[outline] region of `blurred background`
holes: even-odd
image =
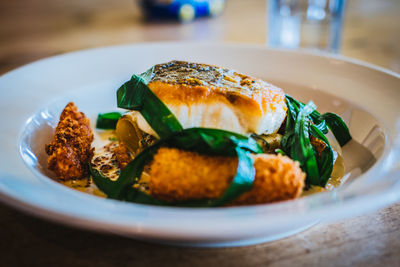
[[[191,10],[185,9],[180,21],[173,18],[161,19],[153,9],[156,19],[148,20],[142,7],[145,1],[125,0],[20,0],[16,1],[0,0],[0,74],[22,65],[46,57],[77,50],[110,45],[144,42],[179,40],[229,42],[270,45],[271,31],[271,0],[233,0],[219,1],[209,16],[194,18]],[[340,54],[373,63],[400,73],[400,0],[348,0],[343,15]],[[164,4],[172,1],[156,1]]]

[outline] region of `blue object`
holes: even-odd
[[[225,0],[141,0],[141,4],[148,19],[177,19],[183,22],[189,22],[199,17],[210,16],[217,16],[221,14],[224,8],[225,4]]]

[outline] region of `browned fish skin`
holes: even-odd
[[[93,149],[90,147],[93,140],[93,134],[91,129],[89,120],[84,113],[78,111],[77,107],[71,101],[65,108],[62,113],[53,139],[51,143],[45,146],[46,153],[49,155],[48,162],[48,169],[54,171],[58,178],[63,180],[86,178],[88,174],[88,164],[93,154]]]
[[[151,81],[152,82],[158,81],[173,84],[182,84],[194,86],[201,86],[222,87],[226,88],[231,92],[239,92],[242,94],[246,94],[250,95],[252,90],[253,91],[261,89],[257,85],[257,80],[246,75],[240,74],[234,71],[216,66],[206,64],[194,63],[182,61],[172,61],[167,63],[155,65],[154,70],[154,76]]]

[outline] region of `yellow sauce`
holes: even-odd
[[[342,156],[338,154],[337,158],[333,167],[332,173],[325,187],[316,186],[312,186],[308,189],[303,191],[302,197],[303,196],[307,196],[313,194],[332,190],[341,185],[342,179],[344,175],[344,163],[343,158]]]
[[[106,197],[106,196],[103,192],[99,190],[95,184],[93,182],[91,178],[84,178],[86,179],[75,180],[61,181],[60,183],[64,185],[79,191],[90,194],[102,197]]]

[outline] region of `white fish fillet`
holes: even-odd
[[[164,102],[181,123],[184,128],[197,127],[217,128],[245,134],[255,133],[260,134],[269,134],[277,132],[285,118],[287,109],[283,90],[259,79],[255,79],[242,74],[215,66],[177,61],[173,61],[165,64],[156,65],[154,70],[155,74],[149,84],[150,89]],[[149,134],[157,136],[139,112],[134,111],[130,114],[137,122],[140,129]]]

